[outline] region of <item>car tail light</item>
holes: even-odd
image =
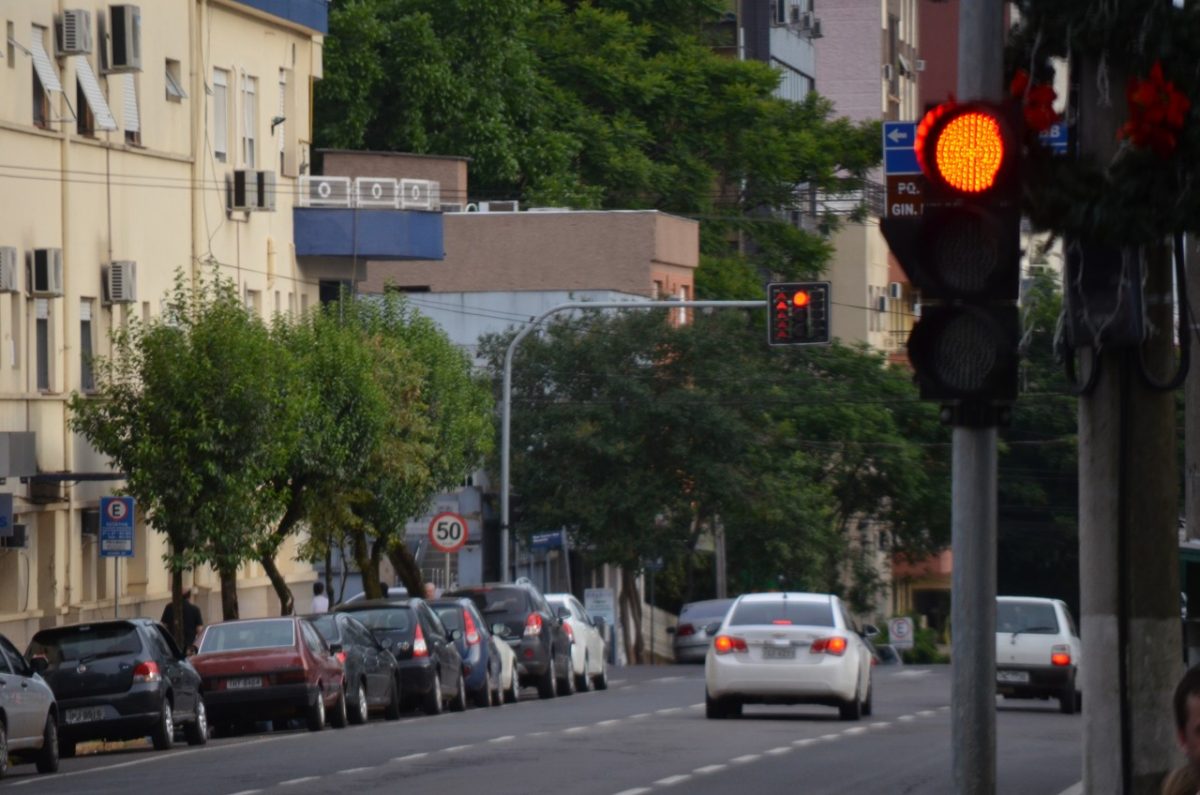
[[[574,635],[572,627],[569,623],[563,622],[563,628],[568,638],[572,642],[574,642]]]
[[[344,665],[346,661],[347,655],[345,651],[338,651],[335,656],[336,656],[340,663]]]
[[[274,680],[276,684],[304,684],[307,680],[306,673],[303,668],[298,668],[294,669],[289,669],[277,672],[274,676]]]
[[[1067,666],[1071,664],[1072,659],[1070,646],[1066,645],[1057,645],[1052,647],[1051,652],[1051,663],[1055,666]]]
[[[469,612],[463,611],[464,623],[465,641],[470,645],[478,645],[481,640],[480,635],[473,619]]]
[[[151,660],[138,663],[134,669],[133,674],[133,681],[136,683],[150,683],[159,681],[161,677],[159,666],[156,662]]]
[[[677,627],[676,636],[679,637],[686,637],[695,634],[695,627],[691,624],[682,624]]]
[[[846,651],[847,645],[846,638],[839,636],[831,636],[833,637],[819,638],[814,640],[810,648],[810,653],[822,653],[840,656]]]
[[[421,626],[418,623],[415,632],[412,655],[414,658],[419,657],[428,657],[429,654],[428,649]]]
[[[532,613],[528,615],[525,625],[524,636],[528,637],[539,636],[542,630],[543,622],[541,615],[537,613]]]
[[[775,619],[770,622],[774,625],[792,625],[793,622],[789,619]]]
[[[717,654],[725,654],[733,652],[747,652],[748,650],[745,640],[738,637],[723,635],[718,635],[714,640],[714,648]]]

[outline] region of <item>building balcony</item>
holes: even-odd
[[[444,256],[443,217],[439,210],[439,183],[426,180],[399,180],[392,178],[360,177],[352,181],[346,177],[313,176],[300,178],[299,206],[294,208],[294,235],[297,257],[346,257],[375,260],[442,260]]]

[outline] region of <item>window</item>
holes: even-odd
[[[657,300],[661,298],[663,294],[663,280],[654,280],[653,283],[651,299]]]
[[[899,96],[899,71],[898,67],[899,45],[899,19],[894,15],[888,14],[887,48],[887,62],[891,67],[888,74],[888,91],[891,96]]]
[[[117,126],[99,82],[86,56],[75,56],[74,63],[76,78],[76,122],[77,132],[82,135],[92,135],[98,130],[116,130]]]
[[[261,292],[247,289],[246,294],[245,305],[247,310],[256,317],[261,317],[262,309]]]
[[[51,333],[50,322],[49,299],[35,299],[35,333],[37,390],[44,392],[50,390],[51,372],[50,362],[51,344]]]
[[[12,368],[17,369],[20,365],[19,352],[21,348],[21,339],[24,320],[22,312],[25,303],[21,294],[14,293],[10,295],[11,303],[11,315],[10,319],[12,334],[10,340],[10,360]]]
[[[244,118],[243,141],[243,160],[246,168],[255,168],[256,160],[255,152],[257,120],[257,79],[247,75],[243,80],[243,112]]]
[[[80,382],[80,388],[85,392],[94,391],[96,387],[93,368],[94,340],[92,320],[93,310],[93,299],[81,299],[80,308],[80,365],[81,369]]]
[[[81,135],[93,136],[95,131],[95,117],[87,101],[82,81],[76,80],[76,98],[75,102],[76,116],[76,132]]]
[[[6,54],[7,64],[10,69],[15,67],[15,35],[14,24],[11,20],[6,22]]]
[[[279,89],[278,118],[284,120],[275,124],[275,132],[278,140],[279,162],[279,174],[285,173],[286,131],[286,121],[288,113],[287,91],[288,87],[287,69],[279,69]]]
[[[173,59],[166,59],[165,66],[165,92],[167,101],[180,102],[188,96],[183,87],[183,84],[180,61]]]
[[[140,146],[141,141],[140,130],[140,117],[135,78],[134,74],[123,74],[122,77],[124,134],[126,143]]]
[[[213,78],[213,149],[215,158],[221,162],[227,162],[228,142],[228,71],[223,69],[214,69]]]

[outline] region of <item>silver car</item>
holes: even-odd
[[[0,634],[0,778],[7,772],[10,754],[19,761],[34,761],[40,773],[52,773],[58,770],[57,706],[52,691],[8,639]]]
[[[715,599],[685,604],[681,610],[677,626],[668,628],[667,631],[673,635],[673,649],[676,662],[686,662],[703,663],[712,637],[706,632],[706,626],[723,620],[734,599]]]

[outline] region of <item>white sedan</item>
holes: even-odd
[[[572,639],[571,654],[572,667],[578,692],[587,692],[594,686],[599,691],[607,688],[606,662],[606,643],[600,629],[575,597],[568,593],[546,594],[546,599],[562,619]]]
[[[872,656],[864,638],[878,633],[868,624],[862,634],[839,598],[830,594],[792,593],[749,594],[739,597],[719,625],[709,625],[714,639],[708,650],[705,665],[707,717],[716,719],[740,716],[743,704],[818,704],[838,707],[841,719],[854,720],[872,713]]]

